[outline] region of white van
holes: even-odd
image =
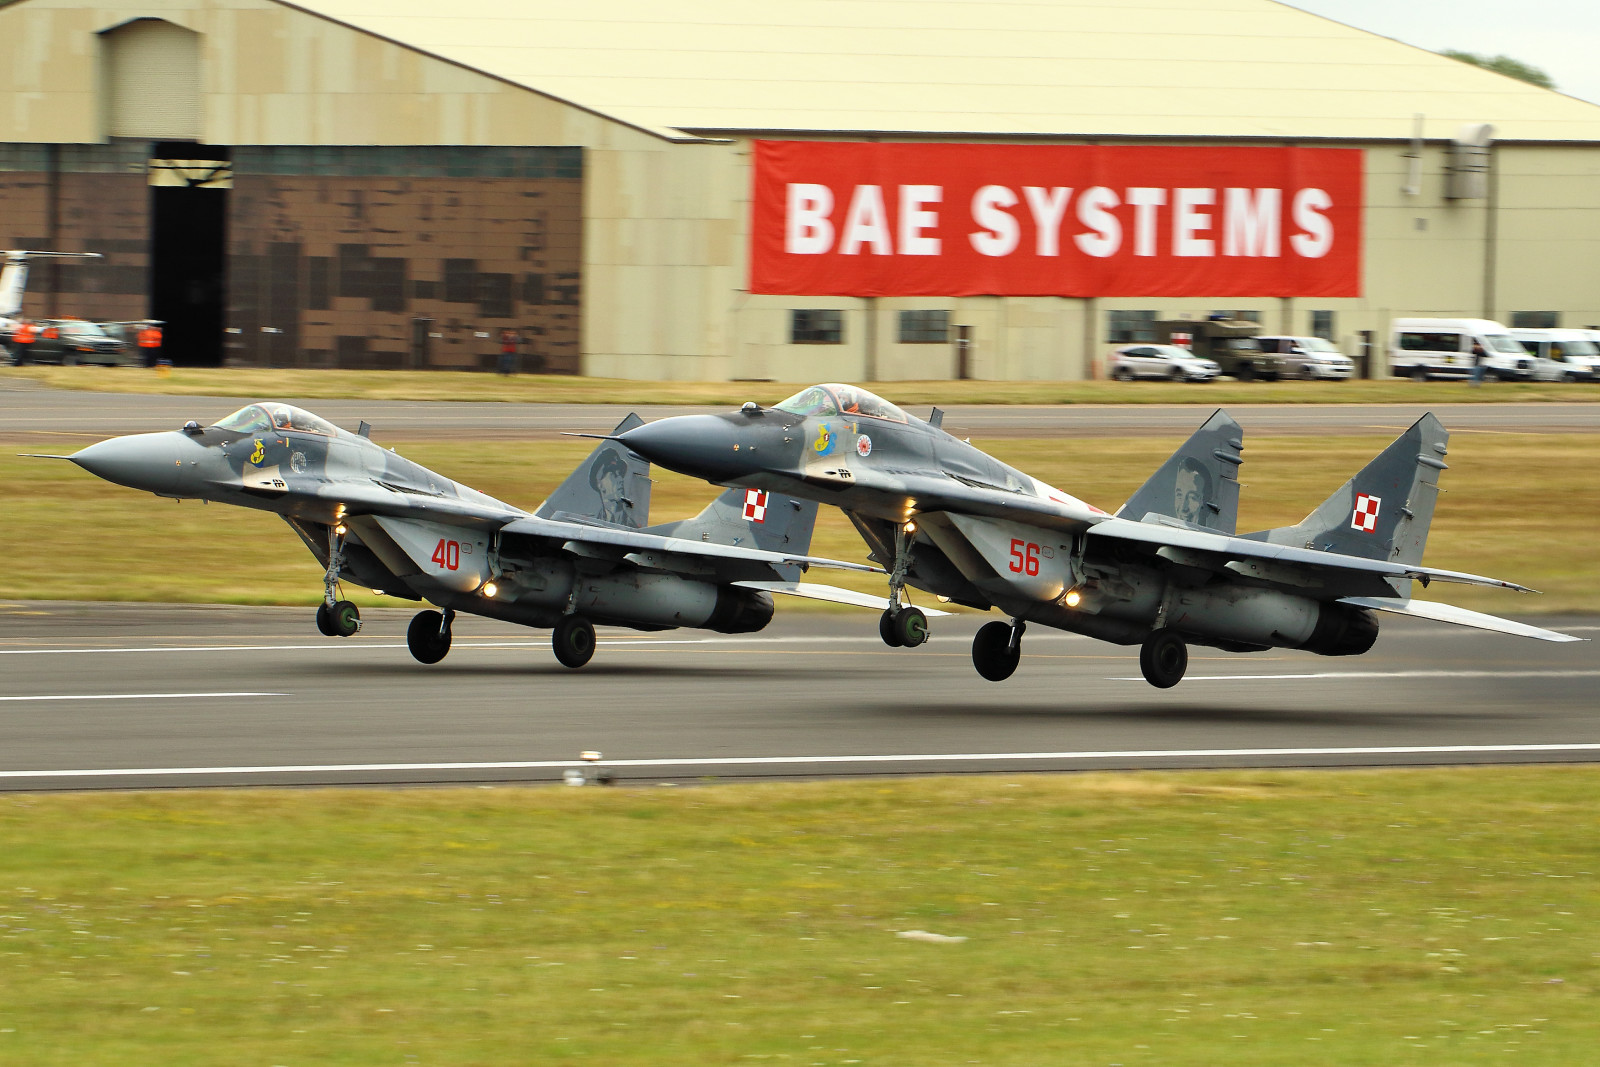
[[[1593,331],[1571,329],[1547,328],[1543,329],[1512,329],[1511,334],[1534,358],[1534,376],[1536,380],[1557,381],[1600,381],[1600,349],[1591,336]]]
[[[1466,377],[1472,373],[1475,348],[1481,348],[1484,354],[1485,376],[1508,380],[1528,380],[1533,376],[1534,360],[1504,325],[1492,320],[1463,318],[1400,318],[1392,321],[1389,357],[1391,374],[1422,381],[1434,376]]]

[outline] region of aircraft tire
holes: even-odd
[[[1140,651],[1140,668],[1145,679],[1153,686],[1165,689],[1176,685],[1183,679],[1188,663],[1187,645],[1178,634],[1166,627],[1152,632],[1145,640]]]
[[[926,642],[929,635],[926,615],[919,609],[908,605],[903,608],[894,619],[894,626],[900,645],[909,648],[918,647]]]
[[[1012,627],[1006,623],[995,621],[982,626],[974,637],[972,655],[975,668],[980,675],[987,680],[997,682],[1007,679],[1015,672],[1020,660],[1020,643],[1016,649],[1011,648]]]
[[[407,630],[407,646],[414,658],[422,664],[433,664],[442,660],[450,650],[452,637],[450,629],[441,630],[443,618],[440,612],[425,609],[414,616]]]
[[[581,615],[566,615],[558,623],[552,632],[552,647],[557,660],[564,666],[574,669],[581,668],[592,659],[597,644],[593,625]]]
[[[884,644],[890,647],[903,647],[903,642],[900,638],[899,631],[892,611],[886,609],[879,618],[879,633]]]
[[[318,605],[316,612],[316,624],[319,631],[326,636],[336,636],[331,613],[329,605],[324,601]]]
[[[353,636],[361,627],[359,609],[353,602],[346,600],[340,600],[333,605],[330,615],[335,636],[344,637]]]

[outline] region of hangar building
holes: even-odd
[[[639,379],[884,380],[918,378],[1066,379],[1089,376],[1112,344],[1146,337],[1151,319],[1227,312],[1257,317],[1270,332],[1321,333],[1351,352],[1399,315],[1472,315],[1569,327],[1600,323],[1600,108],[1265,0],[1113,0],[1022,4],[991,0],[788,0],[784,3],[506,0],[113,0],[12,0],[0,10],[0,246],[104,252],[100,262],[45,262],[29,285],[28,314],[167,319],[169,351],[178,362],[351,367],[488,367],[501,328],[522,333],[529,368]]]

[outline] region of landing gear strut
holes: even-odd
[[[553,651],[559,662],[566,667],[576,669],[588,663],[594,654],[596,643],[595,631],[591,622],[581,615],[569,614],[562,617],[554,629],[552,636]]]
[[[1184,676],[1188,663],[1187,647],[1181,636],[1166,627],[1153,631],[1145,640],[1140,651],[1140,665],[1144,678],[1153,686],[1164,689],[1174,687]]]
[[[908,603],[902,604],[906,575],[911,563],[912,546],[907,536],[906,524],[898,524],[894,530],[895,560],[889,576],[889,606],[880,618],[879,628],[881,640],[890,647],[917,647],[928,639],[927,618],[923,612]]]
[[[1005,680],[1013,674],[1020,661],[1020,641],[1026,625],[1019,619],[1009,623],[995,621],[982,626],[974,637],[972,656],[975,668],[984,679],[997,682]]]
[[[452,625],[456,612],[450,608],[441,613],[427,609],[415,615],[407,630],[407,645],[414,658],[425,665],[440,662],[450,650],[452,638]]]
[[[350,637],[360,630],[362,624],[357,606],[353,602],[338,598],[338,582],[343,563],[344,534],[342,525],[337,524],[328,528],[328,562],[324,578],[325,592],[324,601],[317,610],[316,619],[319,631],[328,636]]]

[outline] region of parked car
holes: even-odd
[[[1286,379],[1319,380],[1346,380],[1354,374],[1354,361],[1344,354],[1331,342],[1323,338],[1311,336],[1262,336],[1255,339],[1264,352],[1279,354],[1283,360],[1282,377]]]
[[[1113,352],[1108,363],[1108,375],[1117,381],[1131,381],[1141,377],[1177,381],[1203,382],[1210,381],[1220,373],[1220,366],[1214,361],[1198,357],[1187,349],[1175,345],[1159,344],[1134,344],[1120,347]]]
[[[29,362],[70,366],[78,364],[122,365],[126,366],[137,365],[141,362],[136,349],[125,341],[111,336],[99,324],[79,319],[43,319],[35,322],[37,336],[28,354]]]
[[[1263,352],[1255,341],[1261,330],[1260,324],[1250,320],[1229,320],[1220,316],[1203,320],[1185,319],[1159,320],[1152,324],[1157,340],[1162,343],[1176,343],[1186,347],[1197,357],[1213,361],[1219,365],[1221,373],[1231,375],[1240,381],[1260,380],[1278,380],[1284,366],[1281,357],[1274,353]]]
[[[1548,381],[1600,381],[1600,348],[1590,336],[1592,331],[1550,328],[1546,329],[1512,329],[1511,334],[1534,358],[1534,379]]]
[[[1465,377],[1472,373],[1476,350],[1481,349],[1484,355],[1485,377],[1507,380],[1530,380],[1534,374],[1533,358],[1502,324],[1492,320],[1463,318],[1400,318],[1391,322],[1390,369],[1393,375],[1423,381],[1431,377]]]

